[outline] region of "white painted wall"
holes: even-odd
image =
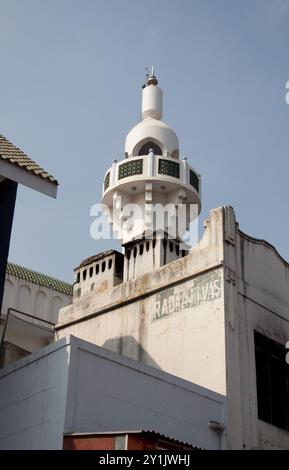
[[[5,316],[9,307],[13,307],[31,315],[35,315],[45,320],[53,322],[57,322],[59,309],[67,305],[72,301],[71,296],[61,293],[53,289],[42,286],[16,277],[6,273],[4,294],[2,311],[2,315]]]
[[[125,355],[226,395],[228,399],[228,444],[230,448],[289,448],[289,433],[257,419],[257,403],[254,340],[254,329],[284,345],[289,338],[289,266],[268,243],[248,237],[239,230],[232,207],[214,209],[205,223],[205,233],[199,244],[194,247],[190,255],[153,271],[139,278],[125,282],[106,292],[66,307],[60,311],[57,337],[61,337],[72,334]],[[220,295],[207,295],[206,300],[184,308],[174,306],[178,299],[196,284],[209,293],[211,284],[205,282],[206,276],[213,281],[215,276],[221,276]],[[167,305],[162,307],[165,313],[156,319],[161,298],[167,299]]]
[[[71,337],[43,349],[0,371],[0,449],[62,449],[63,433],[82,432],[105,432],[143,429],[152,430],[199,447],[210,449],[219,449],[226,445],[226,435],[222,436],[209,428],[208,423],[211,419],[226,424],[226,406],[224,397],[190,383],[78,339]]]
[[[226,394],[225,331],[222,262],[222,216],[221,211],[213,211],[204,237],[197,248],[188,256],[152,271],[148,274],[117,286],[92,295],[64,308],[60,312],[57,338],[71,334],[142,362],[154,366],[222,394]],[[156,319],[157,304],[165,297],[161,318]],[[172,302],[179,302],[180,306],[172,307]]]
[[[209,429],[208,424],[210,420],[226,424],[226,411],[224,397],[173,376],[75,338],[71,338],[71,348],[69,382],[67,403],[66,432],[86,432],[117,431],[141,429],[152,430],[199,447],[210,449],[219,449],[225,445],[225,437]]]
[[[25,450],[46,449],[62,449],[62,440],[65,418],[68,373],[69,347],[66,340],[49,346],[5,368],[0,371],[0,449],[21,449]]]
[[[9,308],[13,308],[30,315],[38,317],[49,322],[56,323],[60,309],[64,306],[68,305],[72,300],[71,296],[59,292],[53,289],[49,288],[18,278],[7,273],[6,275],[2,311],[0,327],[0,336],[2,336],[6,316]],[[36,351],[46,345],[53,341],[53,333],[44,331],[48,326],[51,329],[53,325],[46,324],[13,312],[13,317],[9,317],[8,325],[6,331],[4,341],[8,342],[26,351],[31,352]],[[33,323],[35,325],[42,326],[43,330],[29,326]],[[7,364],[6,358],[3,363]]]
[[[225,230],[225,280],[226,358],[228,375],[227,390],[229,413],[229,446],[236,448],[278,448],[289,449],[289,432],[258,420],[254,338],[254,329],[284,346],[289,338],[289,265],[278,254],[274,248],[264,241],[255,239],[244,234],[237,229],[234,237],[230,237],[229,232],[233,233],[228,226]],[[233,226],[235,221],[231,210],[226,216],[227,221],[230,217]]]

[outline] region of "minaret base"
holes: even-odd
[[[150,238],[146,238],[135,240],[123,245],[125,249],[124,264],[124,282],[150,273],[164,265],[183,257],[189,254],[189,246],[181,241],[169,239],[165,237],[156,236]]]

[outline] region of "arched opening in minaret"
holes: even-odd
[[[159,145],[151,141],[149,141],[142,145],[138,153],[138,156],[147,155],[149,154],[151,148],[152,149],[153,149],[154,154],[157,155],[163,155],[162,150]]]

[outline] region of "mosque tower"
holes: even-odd
[[[191,221],[198,216],[201,208],[200,187],[200,176],[188,163],[186,158],[179,159],[179,142],[176,134],[166,123],[161,120],[163,113],[162,108],[163,94],[152,67],[151,73],[147,75],[145,84],[142,90],[142,119],[127,135],[125,143],[125,158],[120,161],[115,161],[106,173],[104,180],[102,202],[107,209],[109,220],[122,243],[125,252],[124,261],[124,282],[150,272],[155,269],[188,254],[189,246],[183,242],[183,236]]]

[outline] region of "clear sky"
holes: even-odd
[[[200,221],[201,225],[211,209],[226,204],[233,205],[242,230],[256,237],[265,239],[275,245],[280,254],[289,261],[288,179],[289,175],[289,106],[285,101],[285,85],[289,78],[289,0],[0,0],[0,132],[55,176],[60,182],[58,198],[54,200],[26,188],[19,188],[9,260],[71,282],[72,272],[82,259],[102,250],[120,246],[114,241],[95,241],[90,238],[90,207],[100,200],[103,175],[113,160],[123,158],[125,136],[140,118],[140,99],[145,66],[153,63],[164,95],[164,119],[178,134],[181,152],[202,175],[203,206]]]

